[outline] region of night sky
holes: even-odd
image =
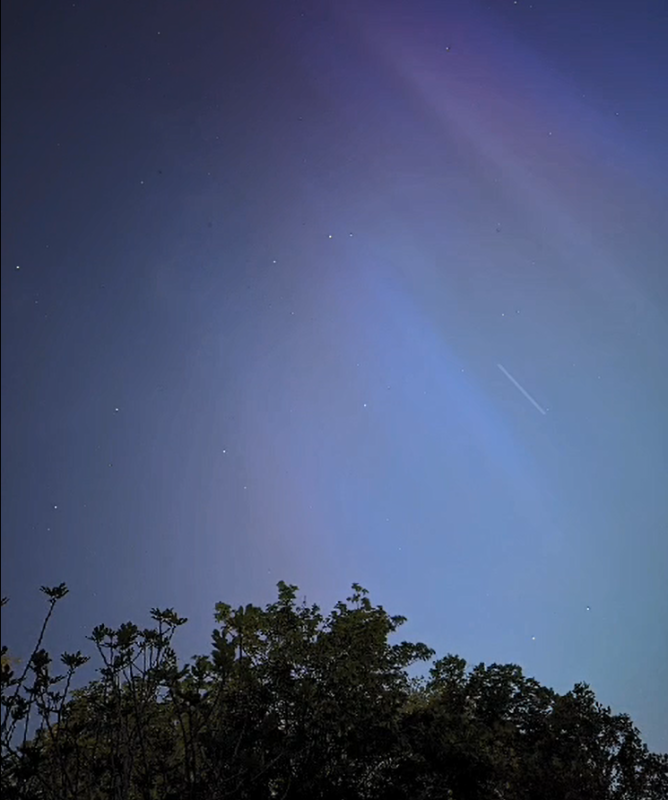
[[[46,608],[39,585],[69,584],[46,646],[92,652],[84,637],[97,623],[147,622],[150,607],[170,607],[191,619],[176,641],[180,656],[208,652],[214,602],[266,604],[275,598],[278,579],[299,585],[301,596],[327,610],[358,580],[391,613],[409,616],[401,635],[476,662],[512,662],[559,692],[586,680],[603,703],[632,716],[652,750],[668,751],[668,252],[668,7],[664,0],[498,0],[482,4],[463,0],[84,1],[2,0],[2,543],[3,642],[26,657]]]

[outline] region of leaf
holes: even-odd
[[[63,598],[69,593],[69,590],[64,582],[54,587],[41,586],[40,589],[47,597],[54,602]]]

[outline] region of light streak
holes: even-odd
[[[524,396],[542,415],[546,415],[546,411],[522,386],[505,368],[502,364],[498,363],[497,366],[501,371],[511,382]]]

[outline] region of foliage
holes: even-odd
[[[388,641],[406,620],[372,604],[363,588],[353,583],[352,594],[325,618],[317,606],[296,605],[297,587],[279,582],[277,600],[265,608],[216,604],[211,654],[179,666],[172,642],[176,630],[186,622],[171,609],[151,611],[154,627],[143,630],[129,622],[114,630],[100,624],[89,637],[100,658],[99,678],[78,690],[71,689],[74,674],[88,659],[79,652],[61,655],[62,672],[56,675],[41,642],[55,606],[68,592],[66,585],[42,589],[50,605],[35,649],[18,676],[2,648],[2,797],[69,800],[267,799],[444,800],[664,800],[668,795],[668,756],[650,753],[629,718],[602,707],[584,684],[562,696],[523,675],[518,665],[481,664],[470,670],[463,659],[451,655],[434,662],[426,679],[409,679],[407,669],[417,662],[430,660],[435,653],[424,644]]]

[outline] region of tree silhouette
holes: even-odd
[[[60,656],[64,672],[52,674],[52,660],[40,644],[55,605],[68,593],[65,585],[42,589],[50,604],[34,653],[18,676],[6,659],[2,665],[2,797],[69,800],[227,799],[414,800],[664,800],[668,795],[668,756],[650,753],[630,719],[601,706],[590,689],[581,683],[562,696],[526,677],[516,665],[480,664],[470,669],[464,660],[451,654],[434,662],[427,678],[411,679],[407,671],[412,664],[431,660],[435,652],[422,643],[388,641],[406,620],[372,604],[364,588],[353,583],[352,594],[324,617],[317,605],[296,604],[297,587],[279,582],[277,600],[265,607],[216,604],[211,653],[180,666],[171,641],[185,621],[171,609],[151,611],[154,627],[143,630],[129,622],[114,630],[100,624],[89,637],[100,659],[99,677],[80,689],[71,689],[74,674],[88,659],[79,652]]]

